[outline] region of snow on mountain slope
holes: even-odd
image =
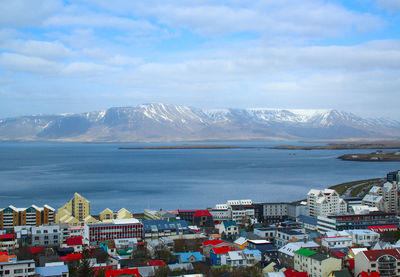
[[[11,139],[43,139],[98,141],[145,141],[181,140],[265,138],[275,137],[293,139],[320,139],[370,137],[393,138],[400,137],[400,122],[395,120],[380,118],[368,119],[362,118],[351,113],[336,110],[316,109],[311,110],[301,109],[268,109],[264,108],[242,109],[200,109],[192,107],[177,105],[152,103],[131,107],[116,107],[101,111],[76,114],[27,116],[4,119],[0,119],[0,139],[6,140]]]

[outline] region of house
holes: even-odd
[[[350,236],[352,240],[353,244],[364,246],[370,246],[374,243],[378,242],[380,237],[380,234],[376,232],[372,231],[368,229],[357,229],[355,230],[347,230],[347,232]]]
[[[247,248],[251,250],[259,250],[261,253],[264,260],[264,257],[267,252],[269,257],[273,257],[277,256],[277,250],[271,242],[266,240],[248,240],[248,246]]]
[[[16,262],[17,260],[17,259],[16,255],[8,255],[8,253],[6,252],[0,252],[0,263]]]
[[[193,218],[193,224],[198,226],[203,227],[214,228],[214,222],[213,217],[208,210],[198,210],[194,213]]]
[[[305,242],[293,242],[289,243],[282,247],[278,249],[278,257],[282,265],[283,265],[289,268],[294,268],[294,252],[302,248],[305,248],[313,251],[317,251],[320,247],[316,242],[312,241],[309,241]]]
[[[192,252],[186,253],[182,252],[174,253],[177,257],[178,263],[185,263],[200,262],[205,260],[205,256],[204,256],[199,252]]]
[[[247,244],[247,239],[243,237],[240,237],[234,241],[234,245],[240,249],[243,250],[247,247],[248,243]]]
[[[239,229],[237,224],[236,221],[223,221],[219,226],[219,233],[224,235],[228,237],[239,235]]]
[[[339,236],[335,237],[325,237],[321,238],[321,245],[326,248],[332,250],[332,249],[347,248],[352,246],[352,239],[348,237],[342,236]]]
[[[68,277],[69,275],[69,270],[67,265],[66,265],[62,262],[57,262],[53,263],[46,263],[44,267],[36,267],[35,272],[37,277]]]
[[[256,264],[262,260],[261,252],[258,250],[254,250],[244,249],[243,252],[246,258],[247,264],[248,266],[252,266]]]
[[[25,277],[34,276],[35,276],[35,261],[33,260],[23,260],[19,261],[14,261],[5,263],[1,263],[0,268],[0,276],[5,277],[14,277],[20,275]]]
[[[213,240],[208,240],[203,242],[201,247],[202,249],[202,254],[207,258],[209,258],[211,249],[216,247],[231,246],[231,244],[225,241],[224,241],[217,239],[211,239]]]
[[[278,248],[283,246],[290,242],[302,241],[306,241],[309,239],[309,235],[306,233],[304,229],[303,229],[281,228],[283,229],[278,229],[276,235],[274,242],[276,247]]]
[[[294,270],[301,272],[307,272],[309,276],[314,276],[327,277],[333,271],[342,269],[342,260],[334,258],[328,256],[308,249],[303,248],[293,252],[295,253],[294,260]]]
[[[247,262],[245,254],[241,250],[239,251],[230,251],[222,255],[221,256],[221,265],[227,265],[233,267],[243,266],[247,266]]]
[[[284,276],[287,277],[308,277],[308,274],[305,272],[298,272],[294,271],[290,268],[285,271],[284,272]]]
[[[234,250],[232,247],[228,246],[223,246],[221,247],[216,247],[211,249],[210,254],[210,264],[216,266],[222,265],[221,264],[221,256],[228,253],[229,251],[233,251]]]
[[[18,248],[18,245],[17,240],[15,236],[15,234],[2,234],[4,235],[0,235],[0,251],[7,251],[12,250]]]
[[[66,240],[66,243],[67,247],[72,247],[74,248],[74,252],[82,252],[83,248],[83,237],[81,236],[74,236],[76,237],[71,237]]]
[[[400,252],[396,249],[385,249],[383,250],[371,250],[359,252],[355,257],[355,276],[358,276],[362,271],[371,272],[377,272],[384,276],[400,276]]]

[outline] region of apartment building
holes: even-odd
[[[57,218],[57,222],[62,223],[67,223],[71,226],[77,226],[85,224],[83,223],[90,224],[96,223],[99,221],[90,215],[90,201],[85,198],[78,193],[75,193],[73,198],[63,206],[58,209]]]
[[[343,213],[347,212],[347,203],[339,195],[336,191],[331,189],[327,189],[321,190],[311,189],[307,195],[307,205],[309,209],[309,215],[313,217],[324,216],[335,214]]]
[[[39,226],[43,224],[55,223],[56,213],[55,209],[47,205],[40,207],[33,205],[27,208],[17,208],[11,205],[6,208],[0,210],[0,229],[13,230],[15,226]]]
[[[309,277],[328,277],[331,272],[333,271],[342,270],[342,261],[339,259],[333,258],[323,254],[304,248],[294,251],[294,270],[301,272],[307,272]]]
[[[382,186],[373,186],[370,190],[368,194],[364,197],[362,201],[362,205],[365,205],[371,207],[375,207],[384,212],[391,213],[398,213],[399,207],[398,188],[398,184],[389,182],[385,182]]]

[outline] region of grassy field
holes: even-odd
[[[383,179],[379,178],[374,178],[376,179],[370,179],[354,181],[344,183],[332,186],[329,188],[335,190],[341,195],[343,195],[346,191],[348,189],[357,185],[359,185],[365,183],[365,185],[362,185],[357,187],[352,190],[350,196],[356,196],[364,187],[369,186],[374,183],[377,183],[381,181]]]

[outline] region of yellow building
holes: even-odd
[[[234,241],[235,246],[239,248],[240,250],[244,250],[248,245],[247,239],[246,239],[243,237],[239,237],[238,239]]]
[[[114,213],[111,209],[107,208],[101,212],[99,216],[101,221],[104,222],[110,222],[114,219],[128,219],[133,218],[132,214],[126,209],[125,208],[121,208],[117,213]]]
[[[71,226],[76,226],[81,225],[84,223],[96,223],[99,221],[90,215],[90,201],[89,201],[78,193],[75,193],[73,198],[62,207],[58,209],[57,218],[57,222],[63,223],[67,223]]]

